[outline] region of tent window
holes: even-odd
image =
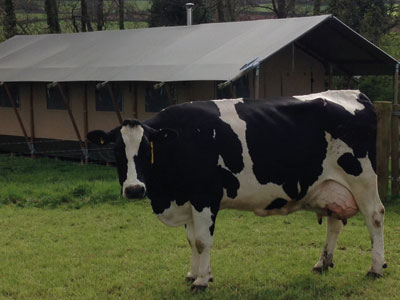
[[[65,104],[59,89],[56,85],[55,87],[45,89],[47,90],[47,109],[52,110],[66,110],[67,108]],[[69,105],[69,90],[67,85],[63,85],[63,91],[67,99]]]
[[[96,98],[96,111],[115,111],[114,105],[110,94],[109,91],[108,87],[104,87],[96,90],[95,94]],[[121,90],[118,85],[112,84],[112,92],[119,108],[119,111],[122,112],[122,105],[123,99],[122,95]]]
[[[170,84],[168,85],[164,85],[160,88],[154,89],[154,87],[150,86],[146,89],[145,106],[146,112],[158,112],[170,105],[174,104],[176,103],[175,96],[175,87]]]
[[[241,98],[249,98],[250,94],[249,83],[249,77],[248,75],[244,75],[234,83],[235,93],[236,91],[236,97]]]
[[[12,107],[12,104],[5,89],[4,85],[0,87],[0,107]],[[15,102],[17,107],[21,106],[20,105],[19,91],[17,85],[16,85],[9,84],[7,85],[10,91]]]

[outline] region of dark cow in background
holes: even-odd
[[[320,222],[323,215],[328,217],[326,243],[320,258],[313,270],[321,272],[333,265],[333,254],[342,225],[359,210],[364,217],[372,242],[372,265],[368,274],[376,277],[380,276],[385,265],[383,233],[384,208],[378,195],[375,165],[376,113],[373,105],[367,97],[358,91],[328,91],[319,94],[262,100],[230,99],[188,103],[168,107],[153,118],[143,122],[135,120],[125,122],[119,127],[109,132],[93,131],[88,134],[88,140],[98,144],[114,143],[119,177],[123,195],[128,198],[149,197],[154,212],[163,223],[172,226],[186,225],[187,237],[192,250],[192,264],[186,279],[193,281],[193,288],[206,287],[212,279],[210,267],[210,253],[217,214],[220,209],[228,208],[251,211],[260,216],[286,214],[302,209],[316,211]]]

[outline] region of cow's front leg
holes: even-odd
[[[323,251],[319,260],[314,267],[312,271],[321,273],[327,270],[330,266],[333,267],[333,258],[334,252],[339,234],[343,225],[341,220],[336,219],[332,217],[327,217],[327,223],[326,242]]]
[[[187,273],[186,280],[192,282],[193,282],[197,279],[198,275],[199,265],[199,258],[200,258],[196,245],[195,230],[193,221],[187,224],[186,225],[186,229],[187,237],[189,244],[190,245],[192,254],[191,259],[191,268],[189,272]]]
[[[213,243],[213,231],[215,219],[209,207],[202,208],[202,211],[197,211],[194,207],[192,208],[193,214],[194,236],[194,245],[197,251],[198,255],[198,263],[197,276],[192,286],[193,289],[199,289],[208,287],[209,282],[213,280],[212,279],[210,264],[210,250]],[[192,255],[193,253],[193,247],[192,249]],[[192,262],[192,268],[193,266],[193,260]]]

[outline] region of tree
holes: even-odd
[[[119,23],[119,29],[122,30],[124,29],[124,0],[118,0],[118,7]]]
[[[56,0],[45,0],[45,9],[47,17],[47,22],[50,33],[60,33],[61,29],[59,24],[58,11]]]
[[[258,0],[247,0],[245,1],[248,6],[257,7],[263,8],[263,9],[272,11],[278,19],[279,18],[284,18],[293,17],[299,15],[309,15],[308,8],[301,12],[297,12],[296,9],[296,0],[271,0],[271,5],[268,3],[262,2]],[[306,1],[303,1],[303,4],[305,4]],[[317,1],[319,0],[314,0]]]
[[[97,17],[96,21],[97,25],[97,30],[100,31],[103,29],[104,25],[104,0],[97,0]]]
[[[242,16],[254,2],[258,2],[260,1],[244,0],[225,0],[224,3],[225,14],[229,22],[230,21],[238,21]]]
[[[375,43],[379,43],[382,36],[387,33],[399,23],[400,18],[397,11],[398,7],[394,0],[390,0],[386,1],[382,0],[355,0],[351,1],[343,0],[330,0],[328,6],[328,11],[336,16],[345,23],[358,32],[370,40]]]
[[[217,12],[217,21],[220,22],[225,22],[224,11],[224,5],[223,0],[217,0],[217,8],[216,6]]]
[[[321,11],[321,0],[314,0],[313,15],[316,16],[314,15],[319,15]]]
[[[276,14],[277,18],[286,18],[289,16],[293,16],[295,11],[295,0],[287,0],[289,1],[283,0],[272,0],[273,12]]]
[[[82,32],[91,31],[93,31],[88,13],[87,5],[86,0],[81,0],[81,28]]]
[[[14,9],[14,5],[12,0],[5,0],[4,6],[4,10],[5,14],[3,18],[4,35],[7,40],[17,34],[17,30],[16,25],[17,27],[16,17]]]
[[[152,0],[152,5],[150,10],[150,14],[149,23],[150,27],[159,26],[163,26],[186,25],[186,14],[185,3],[189,2],[186,0]],[[196,24],[210,22],[212,12],[207,2],[203,0],[195,0],[191,2],[195,4],[193,11],[193,23]]]
[[[281,18],[286,18],[292,14],[293,16],[296,1],[294,0],[288,0],[286,3],[286,0],[272,0],[272,4],[273,10],[279,20]]]

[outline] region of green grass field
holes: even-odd
[[[117,174],[115,168],[96,165],[80,165],[80,164],[43,158],[36,160],[32,160],[28,158],[4,156],[0,156],[0,204],[12,204],[19,207],[58,207],[79,208],[84,205],[95,204],[101,202],[117,202],[121,201],[119,184],[117,180]]]
[[[48,159],[31,160],[27,158],[0,156],[0,280],[0,299],[58,299],[239,299],[400,299],[400,205],[392,204],[386,205],[385,234],[386,258],[388,265],[383,278],[376,280],[365,277],[370,265],[371,246],[368,234],[360,214],[350,220],[340,236],[335,258],[335,267],[326,274],[320,275],[311,273],[312,267],[319,257],[325,238],[325,226],[318,225],[315,213],[301,212],[284,217],[259,218],[248,212],[222,210],[217,219],[214,246],[211,253],[211,262],[215,281],[207,291],[193,294],[184,279],[190,263],[190,250],[186,240],[184,228],[171,228],[164,225],[153,215],[148,201],[127,201],[120,198],[116,172],[112,167],[78,164]]]

